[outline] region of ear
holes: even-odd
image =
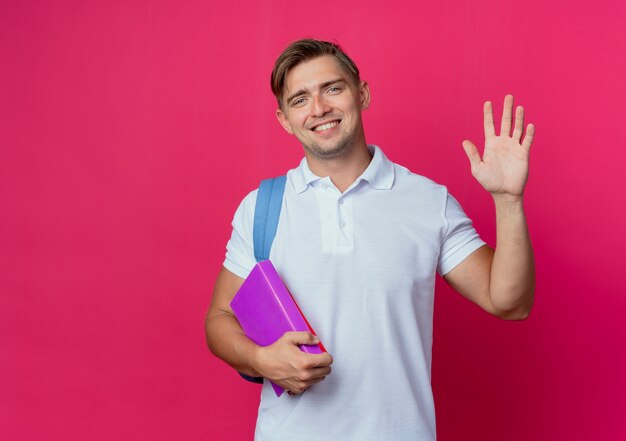
[[[276,110],[276,116],[278,120],[284,129],[288,133],[291,135],[295,134],[294,133],[291,127],[291,125],[287,117],[283,111],[280,108]]]
[[[361,110],[365,110],[369,107],[370,101],[370,92],[368,83],[364,81],[361,81],[359,89],[360,95]]]

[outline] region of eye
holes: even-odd
[[[343,89],[339,86],[333,86],[328,89],[328,92],[332,94],[337,93],[338,93]]]
[[[305,98],[301,97],[302,98],[298,98],[294,99],[291,103],[291,106],[298,107],[304,104],[305,100]]]

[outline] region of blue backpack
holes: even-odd
[[[253,228],[253,234],[254,252],[257,262],[268,260],[271,248],[277,229],[286,181],[286,175],[263,180],[259,187],[255,208]],[[253,377],[239,373],[243,378],[251,382],[258,383],[263,383],[263,377]]]

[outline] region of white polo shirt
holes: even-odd
[[[444,187],[389,161],[378,146],[369,146],[374,158],[364,172],[342,195],[329,179],[314,175],[303,158],[299,167],[288,172],[280,220],[270,257],[285,283],[334,360],[331,374],[322,382],[314,385],[301,395],[276,397],[268,381],[263,386],[255,437],[256,441],[329,441],[434,440],[436,436],[434,406],[430,381],[435,272],[444,275],[484,244],[457,202]],[[256,263],[253,250],[253,220],[257,189],[242,201],[234,217],[232,237],[228,243],[224,267],[244,279]]]

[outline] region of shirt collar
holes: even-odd
[[[353,187],[363,180],[369,183],[372,188],[380,190],[388,190],[392,188],[395,177],[394,167],[392,162],[387,158],[379,147],[375,145],[368,145],[368,149],[373,156],[371,161],[367,168],[351,187]],[[312,183],[323,178],[316,175],[311,171],[305,158],[303,158],[298,168],[295,169],[291,177],[292,182],[295,190],[298,194],[304,192],[308,187]]]

